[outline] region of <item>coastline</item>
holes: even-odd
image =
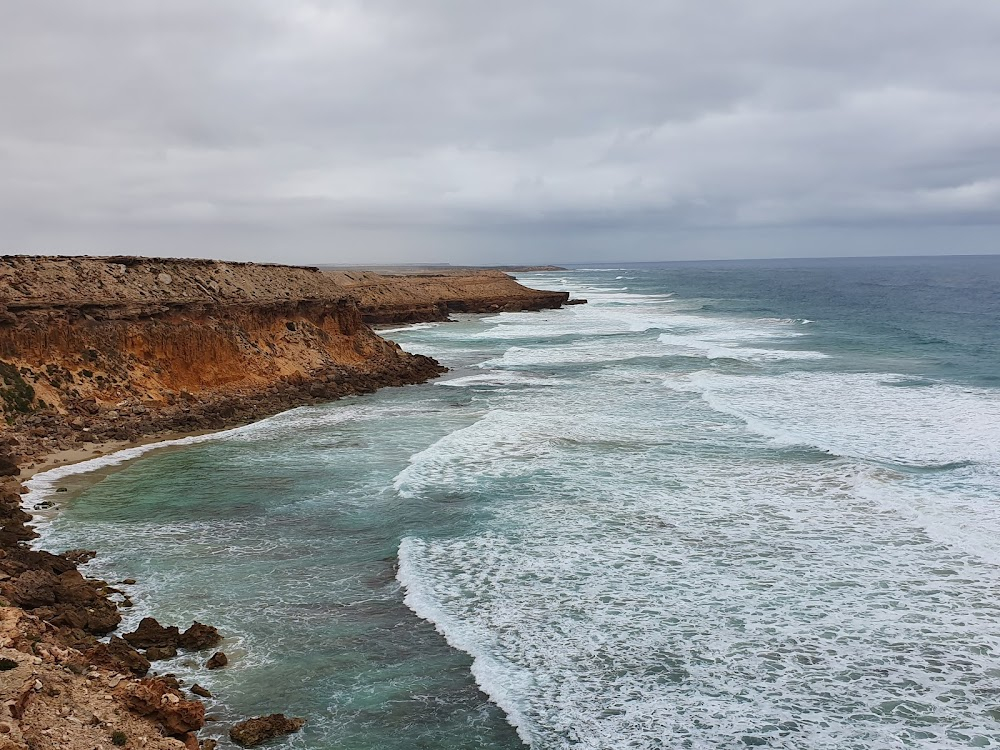
[[[207,440],[295,408],[432,380],[447,370],[431,358],[409,354],[368,327],[382,304],[395,325],[446,320],[449,313],[560,307],[568,295],[527,290],[509,278],[476,278],[441,298],[437,291],[408,286],[405,315],[397,299],[377,300],[365,316],[350,292],[316,269],[198,261],[125,258],[7,257],[0,259],[0,397],[0,515],[0,750],[89,750],[124,733],[150,750],[214,750],[216,740],[197,738],[206,721],[204,698],[169,675],[151,677],[151,663],[185,651],[201,665],[226,634],[196,622],[185,632],[144,619],[135,633],[122,633],[123,611],[132,605],[127,593],[78,569],[97,553],[89,550],[47,551],[40,529],[60,511],[53,495],[61,478],[124,463],[155,450]],[[282,716],[277,732],[296,731],[302,724]]]

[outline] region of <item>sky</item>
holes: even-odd
[[[1000,252],[1000,2],[987,0],[395,0],[34,0],[6,3],[0,33],[0,253],[157,255],[303,263],[520,263]]]

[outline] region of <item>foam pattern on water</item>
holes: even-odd
[[[510,343],[502,355],[480,363],[493,379],[509,373],[559,372],[566,390],[532,389],[415,455],[393,485],[404,498],[477,497],[492,513],[488,531],[458,539],[406,538],[401,545],[399,577],[413,611],[435,623],[450,643],[474,656],[476,680],[505,710],[523,738],[535,748],[886,748],[994,746],[1000,729],[999,590],[1000,509],[995,470],[1000,420],[994,392],[912,382],[898,375],[825,372],[707,370],[656,376],[665,358],[728,360],[761,366],[828,361],[826,353],[798,347],[805,319],[715,319],[676,311],[665,296],[622,310],[629,296],[585,291],[598,303],[563,326],[543,323],[536,339],[526,318],[510,315],[481,337]]]
[[[210,707],[227,718],[283,708],[310,717],[295,746],[319,750],[352,747],[512,750],[520,737],[534,748],[793,748],[800,750],[991,747],[1000,737],[1000,486],[997,391],[947,380],[957,358],[925,373],[926,346],[905,348],[895,334],[873,347],[798,299],[786,304],[753,296],[773,280],[719,300],[671,292],[681,275],[632,270],[523,277],[530,286],[565,288],[591,304],[541,313],[507,313],[391,332],[403,347],[439,356],[453,371],[437,383],[297,410],[195,445],[177,446],[119,470],[105,467],[93,492],[62,494],[68,509],[46,533],[46,544],[60,548],[94,544],[102,553],[89,569],[105,578],[135,577],[133,619],[147,612],[184,623],[194,616],[221,626],[236,657],[228,669],[207,676],[182,659],[162,666],[216,686],[228,705]],[[41,478],[35,498],[54,488],[60,477]],[[712,271],[711,284],[742,279]],[[869,309],[853,314],[868,326]]]
[[[663,459],[654,468],[620,454],[602,460],[593,454],[589,473],[579,473],[579,444],[570,444],[562,461],[549,445],[547,464],[498,510],[495,532],[458,540],[406,540],[401,553],[400,579],[416,612],[436,622],[452,643],[476,657],[479,683],[514,717],[515,724],[534,747],[737,747],[749,742],[791,748],[962,746],[994,736],[997,718],[988,713],[998,685],[997,571],[927,537],[900,516],[855,492],[870,470],[843,459],[813,466],[772,463],[734,474],[724,457],[693,467]],[[424,457],[439,480],[433,491],[469,490],[469,474],[489,481],[524,471],[503,445],[490,446],[490,436],[510,435],[491,418],[461,432]],[[536,415],[523,414],[520,439],[538,430]]]

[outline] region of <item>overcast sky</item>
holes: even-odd
[[[514,262],[976,252],[1000,252],[1000,2],[993,0],[556,0],[29,0],[4,3],[0,25],[0,223],[3,252],[148,254],[310,262]]]

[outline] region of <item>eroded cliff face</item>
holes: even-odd
[[[34,429],[42,452],[76,441],[131,438],[159,430],[209,429],[271,413],[296,404],[425,380],[442,370],[433,360],[408,354],[368,329],[353,298],[315,269],[208,261],[119,258],[6,258],[0,259],[0,407],[5,423]]]
[[[446,271],[383,274],[366,271],[327,271],[328,276],[341,288],[356,298],[364,320],[372,324],[391,324],[439,321],[447,320],[451,313],[489,313],[493,312],[556,309],[568,302],[570,293],[529,289],[507,274],[497,270],[450,270]]]

